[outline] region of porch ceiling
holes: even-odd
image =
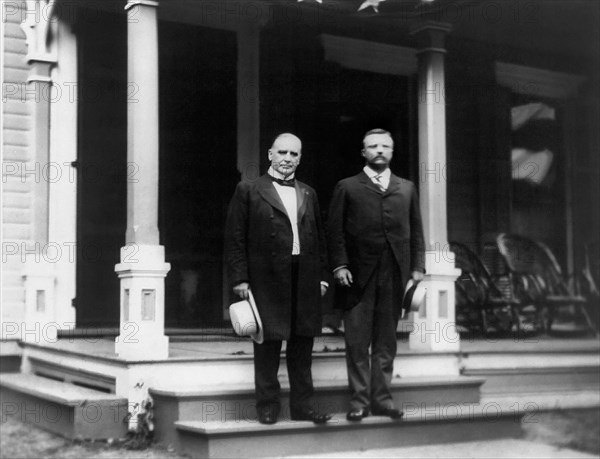
[[[485,0],[385,0],[378,5],[379,14],[371,7],[358,11],[358,7],[363,4],[364,0],[326,0],[320,5],[314,0],[303,0],[301,4],[306,10],[320,8],[339,15],[347,21],[361,20],[382,30],[398,29],[406,31],[417,22],[425,20],[436,20],[450,23],[453,27],[452,34],[466,38],[514,48],[576,56],[597,58],[600,50],[600,3],[588,0],[503,0],[499,1]],[[271,4],[288,5],[295,0],[271,0]]]
[[[358,11],[364,0],[310,0],[159,0],[159,18],[166,20],[188,23],[234,31],[242,26],[293,23],[304,22],[312,26],[333,28],[342,35],[357,35],[370,40],[397,44],[405,40],[411,26],[420,21],[433,20],[448,22],[453,26],[452,35],[476,41],[523,50],[596,60],[600,54],[600,2],[588,0],[384,0],[378,6],[379,13],[370,6]],[[109,0],[100,3],[90,0],[81,0],[79,4],[90,8],[109,9],[114,12],[122,11],[126,0]]]

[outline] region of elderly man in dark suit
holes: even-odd
[[[283,339],[287,341],[286,358],[290,384],[290,414],[292,420],[307,420],[323,424],[330,419],[329,415],[319,413],[313,405],[312,352],[314,337],[321,332],[320,298],[326,293],[328,273],[324,231],[322,227],[317,196],[312,188],[295,179],[295,172],[301,160],[301,140],[293,134],[286,133],[278,136],[267,153],[272,165],[267,173],[253,182],[243,181],[238,184],[228,210],[225,239],[225,256],[233,291],[242,298],[247,299],[249,289],[253,293],[264,327],[264,340],[262,344],[254,343],[254,357],[256,404],[259,423],[274,424],[280,411],[280,386],[277,376]]]
[[[418,197],[414,184],[391,173],[389,166],[393,156],[393,140],[389,132],[379,129],[368,131],[364,137],[362,155],[366,161],[365,168],[357,175],[337,182],[330,206],[328,225],[328,236],[330,260],[337,287],[337,297],[344,311],[344,319],[347,367],[351,398],[347,419],[351,421],[359,421],[370,414],[399,418],[404,414],[395,407],[390,388],[396,349],[396,330],[401,311],[402,296],[409,277],[421,281],[424,270],[424,242]],[[369,358],[369,346],[373,349]]]

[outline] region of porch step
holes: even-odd
[[[231,386],[168,389],[152,388],[148,391],[154,400],[155,436],[158,441],[167,444],[177,443],[178,439],[173,429],[173,423],[185,421],[222,424],[231,421],[239,423],[247,422],[256,424],[257,419],[253,381],[245,385]],[[434,408],[444,404],[477,404],[480,400],[480,387],[486,381],[482,378],[458,376],[460,377],[431,377],[395,378],[392,382],[392,392],[396,406],[400,407],[405,411]],[[319,411],[331,413],[345,413],[349,404],[349,392],[346,380],[315,380],[315,404]],[[289,421],[289,383],[282,380],[281,407],[280,419]]]
[[[476,348],[465,344],[461,357],[461,375],[485,378],[486,382],[482,387],[483,396],[508,394],[517,395],[534,392],[543,393],[596,390],[600,390],[600,364],[599,341],[594,339],[560,341],[544,340],[534,337],[515,342],[521,347],[518,352],[509,349],[507,342],[490,342]],[[559,341],[561,346],[555,346]]]
[[[278,457],[297,454],[314,454],[405,446],[412,446],[504,438],[517,438],[521,436],[520,413],[491,411],[483,404],[453,404],[407,410],[402,420],[392,420],[382,417],[369,417],[360,422],[348,422],[343,414],[339,414],[327,424],[318,426],[310,422],[281,421],[274,425],[264,425],[248,420],[238,421],[234,420],[223,422],[181,421],[174,423],[179,437],[178,451],[195,457],[212,458],[239,457]]]
[[[1,342],[0,343],[0,373],[15,373],[20,371],[20,369],[22,358],[22,351],[18,344],[18,341],[14,340],[6,340]]]
[[[34,357],[28,357],[29,370],[28,373],[59,381],[73,384],[82,387],[108,393],[115,393],[116,383],[116,378],[102,373],[92,371],[79,367],[61,364]]]
[[[545,367],[537,368],[533,367],[499,368],[481,368],[462,371],[462,375],[483,378],[487,381],[482,387],[482,393],[487,395],[502,394],[511,394],[516,395],[534,390],[539,393],[548,392],[558,392],[566,390],[576,391],[593,390],[600,388],[600,366]]]
[[[20,421],[34,424],[38,427],[69,438],[97,439],[122,438],[127,432],[127,424],[123,422],[128,412],[128,402],[126,398],[30,374],[16,373],[0,374],[0,395],[2,418],[17,417]]]

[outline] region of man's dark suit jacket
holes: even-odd
[[[239,182],[229,207],[225,233],[225,259],[228,269],[229,280],[232,287],[242,282],[249,282],[261,316],[266,340],[286,340],[290,337],[292,317],[292,228],[285,208],[269,176],[265,174],[253,182]],[[321,330],[321,281],[328,278],[325,236],[316,193],[310,186],[296,180],[296,189],[300,246],[298,281],[297,316],[295,322],[295,334],[302,336],[317,336]]]
[[[413,183],[392,174],[388,189],[382,193],[367,175],[362,171],[355,176],[344,179],[337,183],[331,201],[328,222],[328,244],[331,269],[346,265],[353,275],[353,287],[340,296],[342,304],[337,305],[345,309],[353,308],[359,300],[362,291],[379,261],[385,246],[389,243],[401,273],[403,291],[412,271],[424,271],[424,253],[425,249],[422,224],[417,193]],[[400,309],[401,298],[397,298],[397,304]]]

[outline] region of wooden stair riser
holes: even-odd
[[[100,373],[88,371],[81,368],[75,368],[46,361],[36,358],[29,358],[28,360],[30,367],[30,373],[57,380],[75,384],[108,393],[115,393],[116,382],[114,377],[108,376]]]
[[[64,376],[66,381],[87,382],[90,387],[105,388],[113,392],[118,385],[115,380],[118,375],[123,373],[124,365],[122,361],[100,357],[58,352],[54,350],[30,346],[25,349],[24,358],[26,365],[23,371],[32,372],[41,370],[41,374],[54,377]],[[165,385],[174,380],[180,381],[183,386],[196,383],[212,387],[239,381],[254,381],[254,368],[252,355],[234,356],[226,355],[221,359],[216,358],[208,359],[173,360],[151,363],[152,368],[148,374],[152,378],[148,385]],[[451,375],[459,376],[458,359],[452,354],[412,355],[403,354],[396,357],[394,365],[394,377],[431,377]],[[312,374],[314,379],[346,381],[347,373],[344,352],[330,352],[313,354]],[[287,377],[287,367],[283,353],[280,365],[282,377]],[[131,363],[130,368],[150,367],[148,362]]]
[[[0,356],[0,373],[15,373],[20,371],[21,363],[21,355],[7,355],[5,356]]]
[[[0,398],[2,409],[2,421],[10,417],[22,422],[28,423],[53,433],[72,439],[95,439],[124,438],[127,432],[127,426],[123,421],[128,411],[127,403],[101,402],[96,401],[76,406],[72,406],[51,401],[2,386]]]
[[[365,422],[341,426],[329,425],[318,427],[308,423],[301,423],[296,430],[274,430],[262,429],[242,434],[228,434],[206,435],[179,430],[178,451],[193,457],[213,458],[236,457],[240,458],[257,457],[268,457],[299,454],[318,454],[339,451],[359,451],[390,447],[438,444],[461,441],[477,441],[510,437],[517,438],[521,436],[520,422],[512,417],[505,417],[500,419],[487,420],[483,419],[464,419],[447,421],[413,422],[400,421],[383,424],[370,424]]]
[[[156,428],[155,438],[168,444],[175,441],[172,425],[174,421],[191,420],[206,422],[256,421],[257,417],[254,391],[251,389],[242,393],[217,396],[174,396],[151,393],[153,399]],[[469,383],[428,385],[422,387],[408,386],[410,387],[394,386],[392,391],[396,406],[407,412],[425,408],[438,407],[442,404],[471,404],[478,403],[480,399],[480,386],[483,380],[477,380]],[[320,412],[337,413],[345,413],[349,407],[350,395],[347,386],[339,386],[334,388],[321,389],[317,387],[315,391],[314,405]],[[281,405],[279,419],[283,421],[290,420],[289,403],[289,390],[283,390],[280,397]]]
[[[486,378],[486,382],[482,387],[482,394],[520,393],[556,391],[561,390],[582,390],[600,387],[600,372],[598,367],[573,367],[571,368],[526,368],[494,370],[485,370],[465,371],[463,375]]]

